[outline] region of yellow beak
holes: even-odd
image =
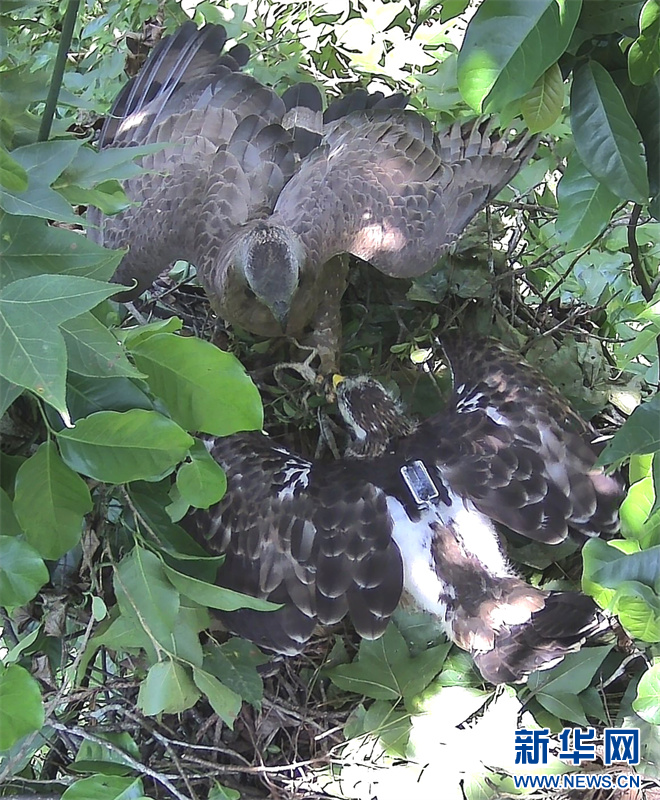
[[[346,377],[340,374],[334,374],[332,379],[333,387],[336,389],[340,383],[344,381]]]

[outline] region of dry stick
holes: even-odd
[[[57,722],[51,722],[52,727],[57,730],[77,736],[96,744],[112,752],[120,755],[123,760],[137,772],[147,776],[159,783],[171,793],[178,800],[192,800],[189,796],[182,794],[171,782],[166,776],[151,769],[145,766],[133,758],[120,748],[105,739],[77,726],[70,727]]]

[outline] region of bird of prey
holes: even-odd
[[[350,431],[351,442],[343,460],[312,463],[255,432],[208,440],[209,451],[228,474],[228,492],[216,506],[190,514],[182,523],[198,542],[214,553],[226,554],[216,580],[220,585],[283,605],[274,613],[243,610],[220,615],[229,629],[268,649],[287,654],[301,652],[317,623],[332,624],[349,614],[357,632],[366,639],[381,636],[403,593],[439,619],[455,643],[471,653],[484,678],[493,683],[522,681],[531,671],[551,666],[601,628],[604,620],[591,598],[578,593],[546,591],[523,582],[506,558],[495,525],[500,524],[536,541],[559,544],[571,530],[589,536],[616,532],[622,486],[596,466],[595,432],[535,369],[493,340],[482,338],[469,342],[448,340],[444,344],[454,375],[454,390],[447,408],[418,425],[406,417],[378,382],[366,377],[345,380],[338,385],[338,407]]]
[[[207,25],[199,30],[190,22],[158,44],[138,75],[122,89],[100,134],[100,148],[164,145],[140,160],[145,172],[124,184],[134,206],[112,217],[90,210],[91,236],[110,248],[129,248],[113,280],[135,288],[121,298],[135,297],[177,258],[192,262],[217,314],[226,321],[263,336],[314,332],[310,343],[326,342],[327,368],[334,367],[331,353],[338,350],[340,299],[346,284],[345,259],[332,257],[351,253],[392,277],[412,278],[432,269],[478,211],[494,198],[532,155],[537,141],[525,133],[509,138],[495,131],[492,120],[480,119],[436,132],[424,116],[402,108],[407,101],[401,94],[388,97],[359,90],[335,101],[323,112],[320,91],[308,82],[291,87],[282,96],[241,71],[250,54],[241,44],[224,53],[226,31],[219,25]]]

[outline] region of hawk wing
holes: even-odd
[[[230,630],[272,650],[290,655],[301,651],[317,623],[332,624],[349,614],[358,633],[365,638],[380,637],[401,596],[403,577],[400,552],[391,537],[391,526],[384,492],[361,477],[353,464],[313,464],[278,446],[262,434],[252,433],[213,439],[209,451],[227,473],[228,489],[224,499],[207,511],[194,511],[182,523],[203,547],[226,556],[217,576],[218,584],[246,594],[284,604],[275,613],[246,610],[219,613]]]
[[[420,447],[454,491],[470,499],[483,514],[530,538],[549,543],[558,543],[567,537],[569,527],[587,535],[611,534],[618,529],[618,510],[622,497],[622,488],[617,476],[607,476],[603,469],[594,466],[598,453],[593,428],[571,409],[555,389],[540,373],[496,341],[488,339],[464,340],[456,339],[443,342],[454,374],[454,392],[448,409],[426,421],[407,445],[412,452]]]
[[[457,239],[471,219],[516,175],[536,149],[536,139],[524,134],[509,140],[492,130],[492,121],[480,120],[462,125],[458,123],[440,134],[434,134],[427,120],[415,112],[377,108],[355,112],[326,125],[323,142],[302,164],[276,201],[273,220],[290,227],[303,241],[314,264],[323,264],[334,255],[347,252],[369,262],[386,274],[397,277],[413,277],[427,272]]]
[[[249,220],[269,214],[281,188],[294,170],[294,144],[291,134],[280,124],[287,110],[283,100],[253,78],[238,71],[250,55],[242,44],[223,54],[226,35],[223,26],[207,25],[199,31],[192,22],[184,24],[176,33],[161,40],[138,75],[120,92],[100,137],[100,147],[124,147],[163,144],[162,148],[140,159],[144,172],[124,184],[127,194],[137,206],[109,218],[92,209],[88,219],[97,228],[90,233],[98,242],[113,248],[129,248],[113,280],[139,284],[122,299],[135,296],[148,287],[164,268],[178,258],[192,261],[204,274],[207,264],[214,262],[233,234]]]

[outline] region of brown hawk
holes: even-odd
[[[207,511],[195,511],[184,520],[185,528],[209,550],[226,555],[217,577],[218,584],[283,605],[273,613],[242,610],[220,615],[230,630],[274,651],[289,654],[301,652],[317,623],[332,624],[349,614],[358,633],[367,639],[381,636],[403,593],[442,621],[452,641],[471,653],[484,678],[494,683],[518,681],[534,670],[551,666],[601,628],[604,620],[591,598],[578,593],[546,591],[523,582],[504,555],[495,522],[534,540],[551,544],[563,541],[571,530],[589,536],[616,532],[622,485],[595,465],[594,430],[562,401],[555,389],[534,369],[492,339],[445,343],[454,376],[454,392],[447,408],[418,425],[407,418],[378,382],[368,378],[346,379],[338,387],[338,406],[353,438],[345,459],[331,463],[310,462],[256,432],[209,440],[209,451],[228,473],[227,496]]]
[[[346,284],[346,269],[338,254],[354,254],[390,276],[409,278],[430,271],[478,211],[496,196],[534,152],[536,141],[524,133],[509,140],[493,130],[493,121],[482,119],[436,132],[424,116],[401,108],[407,101],[401,94],[388,97],[359,90],[332,103],[323,113],[320,91],[311,84],[297,84],[281,96],[240,70],[250,55],[242,44],[224,53],[225,30],[217,24],[198,29],[189,22],[158,44],[138,75],[122,89],[100,134],[100,148],[166,144],[163,148],[142,158],[143,174],[126,181],[125,190],[136,205],[113,217],[91,210],[92,236],[105,246],[129,248],[113,280],[137,287],[123,296],[126,300],[147,288],[162,270],[179,258],[193,263],[218,316],[259,335],[300,334],[310,326],[327,354],[327,372],[338,348],[339,302]]]

